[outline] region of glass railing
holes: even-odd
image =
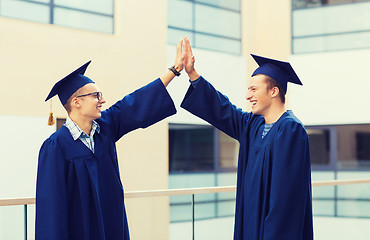
[[[223,187],[215,187],[141,191],[125,192],[126,204],[128,213],[129,223],[137,222],[142,224],[130,224],[132,239],[150,239],[144,236],[140,236],[135,233],[145,225],[158,224],[154,221],[165,221],[164,231],[168,232],[160,239],[180,240],[201,239],[225,240],[233,238],[235,199],[236,186],[227,186]],[[358,240],[367,239],[370,235],[370,185],[370,179],[350,179],[346,180],[315,181],[312,183],[313,189],[313,203],[315,240],[333,239],[340,240],[345,239]],[[34,239],[34,226],[35,198],[26,199],[0,199],[0,239]],[[159,205],[167,206],[167,212],[163,213]],[[135,214],[137,209],[144,210],[144,215]],[[158,220],[158,215],[163,215],[162,220]],[[352,176],[349,172],[346,177]],[[312,176],[317,179],[321,177]]]

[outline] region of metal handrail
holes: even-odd
[[[155,197],[177,195],[181,195],[200,194],[211,193],[232,192],[236,192],[236,186],[223,186],[221,187],[210,187],[196,188],[174,189],[147,190],[145,191],[131,191],[125,192],[125,198]],[[370,179],[363,179],[355,180],[340,180],[322,181],[318,181],[312,182],[312,187],[329,186],[345,185],[354,184],[361,184],[370,183]],[[19,198],[15,199],[0,199],[0,206],[22,205],[35,204],[35,198]]]

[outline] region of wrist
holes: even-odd
[[[190,81],[194,81],[198,79],[200,76],[196,71],[195,69],[187,73],[190,80]]]
[[[172,66],[174,67],[176,71],[180,73],[182,71],[182,67],[177,65]]]
[[[180,76],[180,71],[182,70],[178,70],[174,67],[176,66],[172,66],[168,68],[175,76]]]

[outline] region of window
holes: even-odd
[[[313,170],[370,170],[370,124],[350,124],[346,125],[318,126],[306,126],[310,144],[311,164]]]
[[[114,0],[98,1],[100,0],[0,0],[0,16],[15,18],[28,21],[53,24],[63,26],[106,33],[114,33],[113,24],[113,4]]]
[[[309,8],[316,7],[332,5],[344,4],[348,4],[362,2],[367,2],[370,0],[293,0],[292,3],[293,10],[294,9]]]
[[[241,23],[240,0],[230,0],[226,1],[220,0],[215,1],[209,0],[168,0],[168,43],[171,45],[176,45],[179,39],[185,36],[189,37],[190,40],[193,47],[215,51],[223,52],[240,55],[241,53]]]
[[[211,126],[197,125],[174,124],[170,124],[169,135],[169,173],[200,172],[221,172],[228,171],[235,172],[237,165],[237,161],[239,146],[238,142],[230,137]]]
[[[293,0],[292,3],[292,53],[299,53],[322,52],[356,49],[370,48],[370,15],[368,14],[370,10],[370,1],[338,0]]]
[[[329,165],[330,161],[330,155],[329,134],[329,130],[327,129],[308,129],[307,132],[309,140],[310,146],[310,150],[311,164],[314,165]]]
[[[56,121],[56,130],[60,129],[64,124],[66,122],[66,118],[57,118]]]
[[[369,149],[370,139],[370,124],[357,124],[355,125],[346,125],[338,126],[338,145],[338,164],[340,169],[353,170],[361,170],[370,168],[370,153]]]

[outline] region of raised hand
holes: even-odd
[[[176,71],[181,72],[183,70],[184,64],[184,56],[185,54],[182,49],[183,47],[183,41],[184,40],[180,39],[177,45],[176,57],[174,65],[174,69],[175,67]]]
[[[186,36],[184,39],[183,47],[184,49],[184,67],[191,81],[193,81],[199,78],[201,76],[195,71],[194,64],[195,62],[195,58],[192,52],[192,51],[189,40]]]

